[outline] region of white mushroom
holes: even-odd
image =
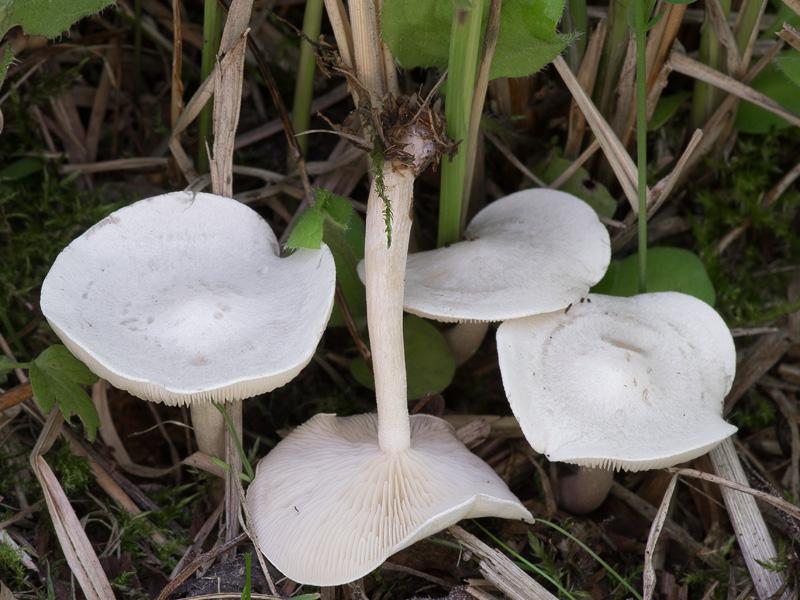
[[[200,449],[221,456],[224,428],[211,401],[230,402],[267,392],[290,381],[310,361],[332,310],[335,277],[334,262],[328,249],[301,251],[281,259],[279,245],[269,225],[254,211],[235,200],[205,193],[177,192],[139,201],[110,215],[71,243],[58,257],[42,286],[41,307],[49,323],[68,348],[95,373],[138,397],[171,405],[191,405]]]
[[[623,298],[593,294],[569,310],[503,322],[497,333],[497,346],[504,387],[510,404],[530,445],[553,461],[561,461],[589,467],[638,471],[669,466],[700,456],[737,430],[721,417],[724,397],[732,383],[735,370],[735,349],[729,330],[720,316],[705,303],[693,297],[672,291]]]
[[[343,418],[321,413],[295,430],[259,463],[257,476],[248,489],[248,505],[262,551],[279,570],[297,582],[325,586],[352,581],[369,573],[394,553],[465,518],[492,516],[531,519],[528,513],[491,468],[463,446],[454,436],[451,427],[440,419],[426,415],[411,416],[411,447],[405,452],[383,452],[378,443],[378,415],[368,414]]]
[[[579,198],[563,192],[546,189],[526,189],[492,202],[477,214],[466,229],[464,241],[436,249],[409,255],[406,268],[404,307],[407,312],[444,322],[459,322],[458,326],[445,333],[459,365],[477,350],[488,328],[488,323],[559,310],[579,301],[603,276],[610,262],[610,242],[608,233],[592,208]]]
[[[427,162],[433,144],[421,139],[403,139],[397,144],[418,159],[412,164],[386,158],[379,176],[383,190],[373,181],[368,202],[365,245],[367,308],[375,381],[377,414],[346,418],[320,414],[281,441],[258,466],[258,472],[247,493],[247,504],[259,545],[267,558],[291,580],[325,586],[343,584],[368,574],[393,553],[465,517],[494,516],[532,520],[531,515],[493,471],[458,442],[451,427],[435,417],[409,417],[406,393],[406,373],[403,346],[403,278],[410,231],[414,176]],[[385,211],[391,209],[391,239],[387,236]],[[424,133],[426,128],[397,128]]]

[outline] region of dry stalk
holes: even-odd
[[[655,517],[652,522],[646,545],[645,551],[643,577],[643,596],[644,600],[651,600],[656,587],[656,577],[655,570],[653,566],[653,558],[658,540],[663,529],[666,521],[670,503],[675,490],[678,477],[673,475],[665,491],[662,502]]]
[[[741,550],[756,590],[761,600],[766,600],[778,592],[784,583],[782,574],[763,566],[775,560],[778,555],[754,496],[769,500],[774,505],[796,516],[800,515],[800,510],[779,498],[756,492],[747,487],[748,482],[735,450],[732,439],[728,438],[709,453],[715,470],[719,476],[739,484],[736,490],[729,483],[720,489]],[[791,598],[791,593],[787,590],[777,598]],[[782,505],[789,505],[790,511]]]
[[[637,170],[630,156],[624,148],[616,135],[583,89],[566,63],[562,56],[558,56],[553,62],[582,111],[590,125],[601,146],[605,155],[616,175],[634,212],[638,211],[637,176]]]
[[[577,74],[577,80],[588,95],[594,88],[607,27],[606,19],[601,19],[589,38],[584,56]],[[586,129],[586,120],[574,97],[570,104],[568,135],[565,146],[564,155],[567,159],[572,159],[578,155]]]
[[[476,556],[480,572],[497,588],[513,600],[556,600],[554,596],[498,550],[490,547],[459,526],[452,526],[447,530],[456,540]]]

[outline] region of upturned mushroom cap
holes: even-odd
[[[429,251],[409,255],[406,268],[404,308],[407,312],[441,321],[498,321],[562,309],[586,295],[590,287],[602,278],[610,262],[610,243],[607,231],[592,208],[579,198],[563,192],[546,189],[529,189],[515,193],[491,203],[475,216],[465,231],[465,241]]]
[[[729,330],[720,316],[703,301],[673,291],[622,298],[594,294],[569,310],[503,322],[497,333],[498,353],[504,387],[511,406],[531,447],[553,460],[588,466],[635,471],[669,466],[700,456],[737,430],[721,418],[724,397],[731,387],[735,371],[735,349]]]
[[[532,517],[491,468],[459,443],[448,423],[428,415],[411,416],[411,447],[407,452],[383,453],[378,446],[376,414],[341,417],[320,413],[285,438],[259,463],[256,477],[247,490],[247,503],[261,551],[285,576],[302,583],[325,586],[342,584],[366,575],[394,553],[465,518],[494,516],[532,521]]]
[[[110,215],[71,243],[58,257],[42,286],[41,309],[63,343],[97,375],[141,398],[175,405],[200,400],[234,401],[268,391],[291,380],[312,358],[331,312],[335,281],[334,262],[327,246],[318,251],[300,251],[281,259],[278,241],[267,223],[254,211],[235,200],[205,193],[177,192],[139,201]]]

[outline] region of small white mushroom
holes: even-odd
[[[232,199],[204,193],[177,192],[143,200],[115,212],[72,242],[58,257],[43,284],[41,298],[42,311],[63,343],[95,373],[138,397],[171,405],[191,405],[200,449],[221,456],[224,430],[211,401],[232,402],[266,392],[289,382],[310,361],[331,313],[335,281],[334,263],[329,249],[301,251],[281,259],[279,244],[268,224],[253,210]]]
[[[735,371],[735,348],[729,330],[720,316],[705,303],[693,297],[671,291],[621,298],[594,294],[571,309],[504,322],[497,331],[497,346],[504,387],[511,407],[530,445],[553,461],[561,461],[589,467],[635,471],[670,466],[700,456],[737,430],[722,419],[723,400],[732,383]]]
[[[464,447],[454,436],[451,427],[440,419],[426,415],[411,415],[411,447],[405,452],[383,452],[378,444],[378,418],[374,413],[343,418],[321,413],[295,430],[259,463],[257,476],[247,491],[247,502],[261,550],[280,571],[295,581],[322,586],[336,585],[365,576],[395,552],[437,532],[462,519],[490,516],[530,520],[530,515],[490,467]]]
[[[404,307],[407,312],[441,321],[500,321],[563,309],[587,294],[589,289],[602,278],[610,262],[610,243],[607,231],[592,208],[582,200],[567,193],[546,189],[527,189],[492,202],[477,214],[466,229],[464,241],[445,247],[409,255],[406,270]]]
[[[406,268],[404,308],[407,312],[443,322],[458,322],[444,334],[458,364],[462,364],[477,350],[485,335],[489,323],[562,309],[584,297],[592,286],[602,278],[610,262],[610,241],[607,231],[592,208],[579,198],[563,192],[546,189],[526,189],[492,202],[477,214],[466,229],[464,241],[436,249],[409,255]],[[358,267],[363,280],[363,263]]]

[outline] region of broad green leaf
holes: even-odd
[[[593,180],[587,170],[581,167],[562,185],[558,188],[582,199],[588,204],[599,214],[611,218],[616,210],[616,202],[605,186]],[[572,164],[569,160],[555,154],[536,165],[533,170],[545,183],[550,184]]]
[[[800,54],[794,48],[781,53],[753,79],[750,85],[756,90],[764,94],[795,113],[800,113]],[[742,132],[759,134],[769,132],[772,128],[781,129],[791,126],[786,120],[749,102],[742,101],[739,105],[735,125]]]
[[[497,43],[489,78],[506,77],[521,77],[533,74],[554,59],[564,48],[571,38],[558,33],[556,29],[564,8],[564,0],[504,0],[501,11],[501,19]],[[449,40],[454,9],[452,0],[385,0],[381,13],[382,37],[398,61],[404,68],[425,67],[445,68],[448,62]],[[483,0],[485,4],[483,15],[483,31],[489,14],[489,0]]]
[[[715,301],[715,291],[704,265],[698,256],[686,250],[666,247],[656,247],[647,251],[647,292],[674,291],[681,292],[695,297],[713,306]],[[638,253],[621,260],[612,262],[604,278],[593,288],[591,292],[626,297],[638,294]]]
[[[419,398],[428,393],[438,393],[445,389],[452,381],[455,371],[455,360],[441,333],[430,323],[419,317],[409,314],[404,317],[403,328],[406,366],[407,372],[407,394],[409,399]],[[356,380],[366,387],[374,389],[374,379],[363,358],[359,357],[351,362],[351,372]]]
[[[658,101],[647,128],[651,131],[659,130],[677,111],[680,108],[681,104],[691,97],[691,91],[683,91],[667,96],[661,96]]]
[[[42,171],[42,163],[36,158],[29,157],[17,160],[0,170],[0,181],[12,181],[21,179],[38,172]]]
[[[54,345],[42,352],[32,363],[29,374],[33,391],[44,413],[50,413],[57,400],[64,419],[69,421],[71,414],[76,414],[84,423],[88,439],[93,442],[100,422],[96,410],[88,394],[81,388],[79,384],[90,385],[96,383],[99,379],[83,363],[73,356],[64,345]]]
[[[8,29],[19,24],[27,35],[36,35],[54,38],[66,31],[75,23],[81,19],[101,11],[110,5],[115,3],[111,0],[0,0],[0,38]]]
[[[353,210],[350,216],[350,224],[347,230],[343,231],[329,221],[324,222],[324,240],[332,252],[336,268],[337,281],[344,297],[353,321],[358,329],[363,329],[366,324],[366,303],[365,288],[358,275],[357,264],[364,256],[364,220]],[[344,318],[337,302],[328,323],[331,327],[345,326]]]
[[[320,249],[323,238],[323,230],[324,216],[314,207],[307,209],[298,216],[290,233],[285,244],[287,248],[294,249],[300,248],[315,249]]]
[[[350,221],[350,217],[352,212],[352,205],[349,199],[334,194],[327,190],[323,189],[316,189],[315,195],[319,210],[327,220],[341,229],[347,228]]]

